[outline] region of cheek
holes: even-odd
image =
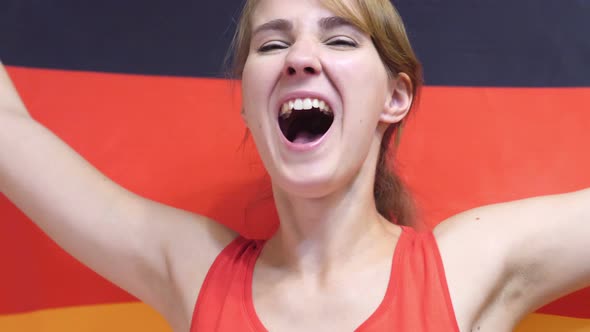
[[[256,89],[256,84],[253,84],[254,73],[254,69],[250,60],[247,60],[244,67],[242,74],[241,82],[242,90],[242,99],[245,104],[250,100],[252,95]]]
[[[270,95],[272,91],[273,74],[271,68],[265,64],[269,63],[255,56],[250,58],[246,61],[242,75],[242,102],[245,122],[249,129],[259,152],[264,156],[268,154],[268,147],[265,143],[268,138],[270,127],[272,124],[269,117],[269,112],[268,108]]]
[[[242,76],[242,96],[243,102],[246,112],[256,112],[263,111],[266,107],[268,103],[272,89],[274,80],[276,76],[276,65],[271,61],[265,59],[263,60],[255,55],[248,58],[245,64]]]
[[[254,69],[251,64],[247,62],[244,68],[242,75],[241,85],[242,87],[242,101],[244,112],[245,117],[248,121],[249,126],[253,124],[253,111],[260,109],[260,105],[256,105],[256,102],[260,102],[263,98],[261,98],[262,87],[258,83],[257,85],[255,79],[256,75]]]
[[[367,57],[363,58],[347,59],[334,63],[333,70],[339,73],[334,83],[341,94],[346,110],[345,117],[354,117],[358,122],[362,121],[365,126],[372,122],[376,122],[384,108],[388,92],[388,78],[386,70],[381,64],[380,58]]]

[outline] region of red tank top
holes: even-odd
[[[449,294],[442,262],[435,239],[432,232],[418,233],[411,228],[402,226],[402,232],[395,249],[389,284],[382,302],[373,314],[354,331],[405,331],[419,332],[424,331],[459,332]],[[252,279],[255,263],[265,242],[238,237],[225,248],[216,259],[207,275],[197,300],[192,319],[191,332],[207,332],[214,331],[233,332],[237,331],[252,332],[267,331],[255,312],[252,296]]]

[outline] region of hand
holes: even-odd
[[[12,113],[21,115],[30,116],[24,104],[12,82],[2,63],[0,61],[0,115],[8,113]]]

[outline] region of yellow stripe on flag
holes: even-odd
[[[531,314],[522,321],[514,331],[517,332],[590,332],[590,319],[582,319],[569,317],[539,314]]]
[[[122,304],[111,304],[42,310],[29,313],[0,316],[0,331],[5,332],[104,332],[127,332],[131,331],[154,332],[172,332],[171,328],[159,314],[150,307],[141,303],[126,303]]]

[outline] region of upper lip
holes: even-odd
[[[322,94],[317,92],[307,91],[296,91],[287,94],[281,97],[279,101],[278,105],[276,105],[275,110],[278,116],[280,112],[282,105],[286,102],[295,99],[303,99],[307,98],[314,99],[318,99],[322,100],[327,103],[333,113],[334,109],[332,101],[326,96]]]

